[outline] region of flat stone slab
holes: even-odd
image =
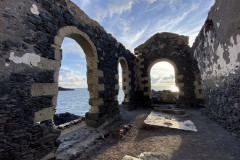
[[[166,155],[155,152],[145,152],[141,153],[138,157],[138,158],[126,155],[127,156],[124,156],[122,160],[169,160],[172,158],[167,156]]]
[[[179,118],[179,115],[172,115],[164,113],[152,111],[148,116],[144,122],[145,127],[146,126],[157,127],[174,128],[172,129],[185,130],[190,131],[197,132],[197,130],[194,124],[191,120],[182,120],[180,116]]]

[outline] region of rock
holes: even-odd
[[[109,130],[109,133],[110,137],[114,138],[115,139],[119,138],[123,138],[124,135],[130,130],[132,126],[130,125],[124,125],[119,129],[113,129]]]
[[[63,124],[77,119],[81,118],[81,116],[75,115],[68,112],[65,113],[57,114],[54,115],[54,124],[57,125]]]
[[[174,104],[176,103],[177,96],[177,92],[173,92],[169,90],[158,91],[152,90],[152,102],[155,104],[167,103]]]
[[[73,90],[75,89],[65,88],[64,88],[60,86],[58,88],[59,91],[64,91]]]

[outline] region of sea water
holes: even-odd
[[[56,114],[68,112],[76,115],[85,116],[85,113],[89,111],[90,107],[89,102],[89,93],[87,88],[75,88],[74,90],[60,91],[58,92],[57,105],[56,110]],[[118,102],[121,103],[123,102],[124,96],[123,90],[120,87],[118,97]]]

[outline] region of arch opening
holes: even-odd
[[[119,104],[121,104],[128,103],[129,101],[129,74],[128,65],[126,59],[124,57],[120,57],[118,61],[118,82],[119,80],[118,85],[119,85],[118,90],[118,100]]]
[[[81,47],[74,39],[66,37],[63,41],[61,47],[63,56],[62,57],[61,65],[59,73],[58,82],[59,89],[58,90],[58,94],[56,110],[54,117],[54,121],[55,125],[59,125],[76,119],[81,117],[85,115],[85,113],[89,111],[90,107],[88,103],[89,96],[86,73],[87,71],[86,64],[87,66],[86,55]]]
[[[124,93],[122,85],[123,87],[122,69],[122,68],[119,62],[118,67],[118,71],[119,79],[119,83],[117,84],[119,84],[118,99],[118,103],[121,104],[122,104],[123,101],[124,103],[124,98],[125,94]]]
[[[150,72],[151,82],[151,89],[163,91],[161,90],[169,90],[173,92],[178,92],[178,87],[176,87],[175,78],[175,70],[173,66],[168,62],[164,61],[160,61],[162,62],[158,62],[153,65]]]
[[[148,83],[148,94],[153,103],[176,103],[178,98],[178,94],[180,88],[178,87],[176,75],[178,73],[176,65],[171,61],[167,59],[158,59],[151,63],[148,69]]]
[[[75,93],[76,92],[80,95],[74,95],[78,98],[81,94],[84,95],[84,101],[83,105],[86,107],[84,109],[80,110],[79,105],[77,108],[78,112],[77,113],[82,116],[83,115],[87,112],[87,113],[98,114],[99,110],[97,105],[101,105],[101,101],[103,104],[103,100],[99,97],[98,91],[100,91],[104,89],[104,85],[99,85],[98,82],[98,78],[102,76],[103,76],[103,72],[97,70],[97,65],[98,61],[97,52],[96,48],[93,43],[90,39],[87,34],[79,30],[75,27],[67,26],[68,27],[61,28],[59,31],[57,36],[55,36],[54,43],[55,51],[55,55],[60,54],[60,57],[62,57],[62,51],[61,46],[64,39],[73,39],[71,40],[75,42],[75,45],[79,47],[76,50],[79,54],[81,51],[78,51],[82,49],[82,53],[79,59],[85,61],[85,66],[80,64],[81,69],[77,70],[75,74],[79,74],[78,72],[82,73],[82,77],[80,78],[79,76],[70,78],[70,83],[74,84],[81,84],[82,82],[82,87],[80,86],[83,89],[76,89]],[[61,85],[61,74],[60,67],[55,69],[55,81]],[[53,103],[55,108],[57,103],[57,98],[55,98]],[[64,67],[64,60],[61,61],[63,65]],[[70,50],[74,50],[73,46]],[[67,55],[65,59],[68,59]],[[75,65],[79,67],[79,64]],[[85,77],[83,73],[83,72],[85,72]],[[79,103],[82,100],[78,100]],[[58,80],[58,76],[59,78],[59,83]],[[71,84],[70,85],[69,87],[71,88]],[[59,72],[60,70],[60,74],[59,76]],[[67,76],[71,76],[71,74],[69,75]],[[86,118],[86,122],[87,124],[87,120]],[[69,51],[69,47],[68,50],[66,51]],[[73,81],[75,80],[76,82]],[[82,92],[84,93],[79,93]]]

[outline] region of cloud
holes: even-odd
[[[79,0],[81,1],[77,0],[71,0],[76,4],[80,7],[80,8],[84,10],[85,8],[85,7],[89,6],[91,2],[89,1],[91,0]]]
[[[76,64],[77,67],[81,69],[85,67],[81,64]]]
[[[132,51],[133,51],[136,46],[136,42],[137,42],[142,39],[143,36],[148,28],[149,24],[148,22],[142,29],[135,32],[132,32],[129,27],[126,31],[126,28],[124,33],[123,31],[122,34],[119,38],[120,42],[121,42],[126,45],[124,46]]]
[[[94,19],[100,23],[108,16],[108,10],[106,9],[102,9],[104,8],[97,7],[95,10],[95,14]]]
[[[157,77],[153,78],[151,76],[151,85],[154,86],[165,86],[163,85],[170,86],[175,85],[175,76],[173,75],[166,76],[158,75]]]
[[[73,73],[73,71],[61,68],[59,74],[59,86],[71,88],[87,88],[87,78],[85,77],[79,76]]]
[[[143,0],[149,3],[150,4],[154,3],[156,0]]]
[[[168,18],[168,21],[170,22],[166,23],[165,26],[164,24],[162,28],[165,29],[173,30],[173,28],[174,28],[187,17],[187,15],[191,13],[192,11],[196,10],[196,9],[198,5],[194,3],[193,3],[191,8],[184,12],[183,12],[175,17],[176,18],[172,18],[170,21],[169,20]],[[162,25],[162,23],[158,24],[161,25]]]
[[[108,25],[112,25],[117,17],[118,16],[128,11],[130,12],[134,3],[138,1],[136,0],[107,0],[109,1],[105,1],[100,5],[93,5],[99,1],[93,2],[91,2],[91,8],[86,9],[85,11],[87,11],[91,10],[90,14],[91,13],[93,13],[93,19],[101,23],[107,18],[111,19],[110,20],[110,22],[108,22]],[[114,19],[113,17],[114,15]]]
[[[74,54],[78,55],[82,58],[85,58],[85,54],[81,47],[77,42],[72,39],[68,38],[65,38],[62,44],[62,48],[61,46],[63,54]]]
[[[157,21],[155,24],[151,25],[150,24],[151,28],[149,26],[148,31],[148,35],[144,37],[150,37],[154,34],[158,32],[172,32],[185,35],[190,36],[191,44],[193,43],[193,39],[197,36],[196,35],[200,30],[200,26],[202,26],[202,24],[198,23],[198,25],[193,28],[192,25],[191,21],[187,23],[186,19],[190,14],[191,13],[197,10],[199,6],[199,3],[195,3],[193,2],[190,9],[186,8],[183,7],[185,6],[177,6],[178,3],[174,3],[173,2],[178,0],[174,0],[169,2],[174,4],[170,5],[171,10],[170,10],[168,15],[167,15],[163,18]],[[185,34],[187,33],[183,31],[186,31],[190,29],[190,30],[195,33],[192,34]],[[172,7],[179,7],[179,9],[178,10],[182,12],[177,13],[175,8],[174,10]],[[197,32],[196,29],[199,29]],[[196,23],[195,21],[193,24]]]
[[[128,20],[120,19],[120,23],[119,28],[120,29],[122,34],[124,35],[127,34],[128,30],[129,32],[131,28],[130,27],[131,20]]]
[[[131,11],[132,5],[137,1],[135,0],[111,0],[109,4],[108,5],[109,12],[110,18],[115,14],[121,14],[127,11]]]
[[[82,7],[84,7],[90,4],[90,0],[81,0],[80,2]]]
[[[154,86],[171,86],[175,85],[175,75],[174,68],[170,63],[166,62],[158,62],[160,63],[156,63],[152,68],[150,73],[151,77],[151,85]]]
[[[164,77],[161,79],[168,83],[172,83],[173,81],[174,79],[175,81],[175,76],[172,74],[169,76]]]

